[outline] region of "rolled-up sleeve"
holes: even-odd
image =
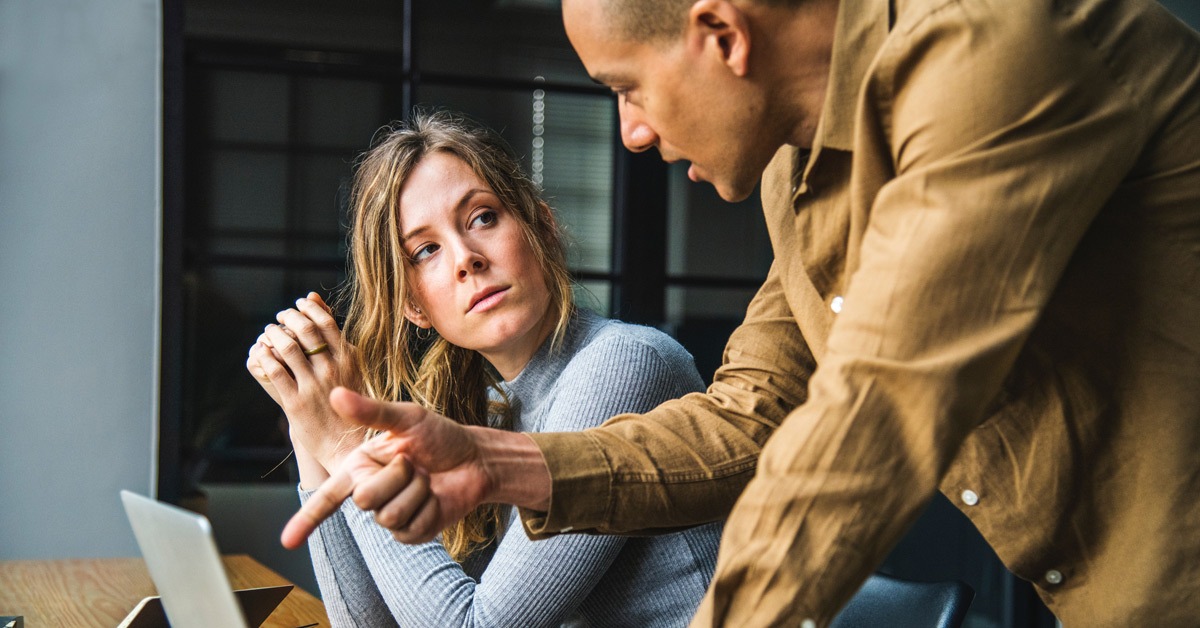
[[[694,393],[666,403],[645,414],[616,416],[601,427],[578,433],[538,433],[529,435],[538,443],[549,466],[553,482],[551,507],[547,513],[522,512],[527,532],[536,537],[568,530],[587,530],[608,533],[647,533],[723,519],[754,472],[761,446],[788,412],[803,402],[813,359],[784,296],[777,269],[773,267],[748,309],[747,316],[727,343],[722,364],[706,394]]]

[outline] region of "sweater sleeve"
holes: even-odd
[[[349,530],[344,513],[339,511],[324,522],[308,539],[310,556],[326,610],[333,626],[356,626],[360,625],[386,627],[396,625],[378,589],[373,583],[365,562]],[[299,493],[302,503],[314,492],[300,489]]]
[[[625,538],[588,535],[565,535],[543,542],[532,542],[515,524],[508,527],[482,577],[477,580],[468,575],[437,541],[411,547],[397,542],[366,513],[347,503],[341,510],[379,593],[400,626],[557,626],[572,615],[605,574],[624,547]],[[653,341],[610,334],[592,343],[574,357],[563,372],[541,428],[558,431],[576,431],[599,424],[614,414],[648,410],[664,400],[701,388],[701,380],[685,351],[673,345],[657,346]]]

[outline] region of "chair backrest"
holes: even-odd
[[[975,592],[970,586],[960,581],[928,582],[908,581],[877,573],[871,576],[832,622],[831,628],[871,628],[885,626],[889,628],[958,628],[962,625]]]

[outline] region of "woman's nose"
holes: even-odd
[[[485,270],[488,266],[487,258],[483,255],[469,247],[463,247],[459,259],[457,266],[457,275],[460,280],[464,279],[473,274]]]

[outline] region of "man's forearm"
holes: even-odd
[[[545,461],[539,448],[527,434],[485,428],[469,427],[476,438],[482,463],[492,483],[487,498],[488,502],[511,504],[532,510],[545,511],[549,506],[551,491],[551,477]]]

